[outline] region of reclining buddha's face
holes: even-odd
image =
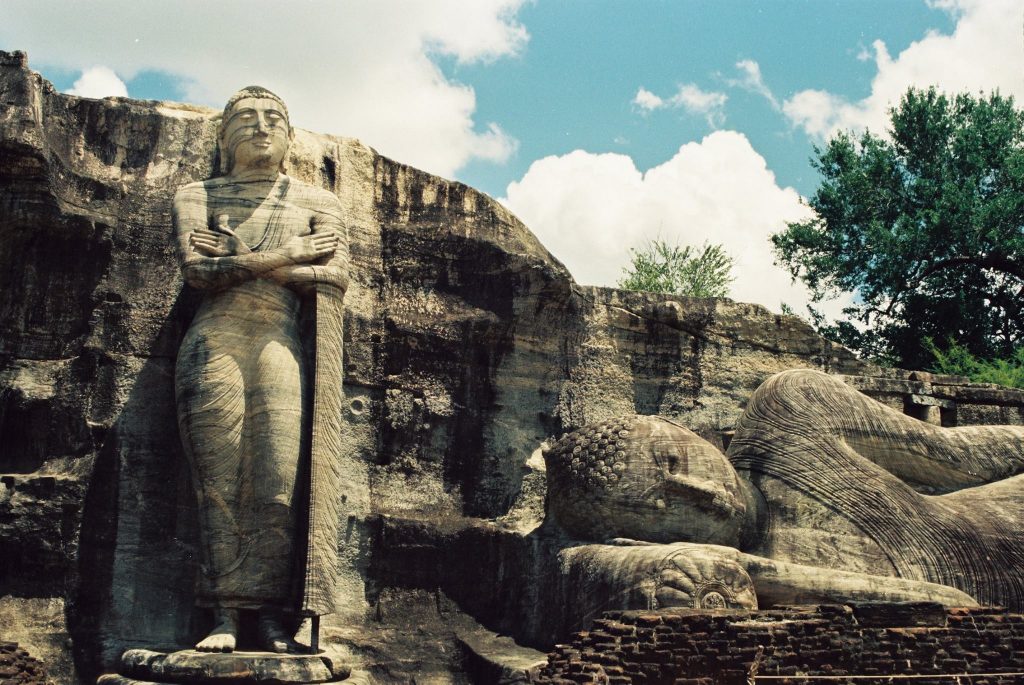
[[[689,430],[665,418],[654,416],[627,416],[587,426],[564,436],[545,452],[548,477],[548,514],[575,538],[598,541],[618,537],[655,542],[683,541],[736,546],[748,512],[744,489],[733,467],[718,449]]]

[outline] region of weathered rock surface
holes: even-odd
[[[346,643],[354,625],[373,625],[382,593],[393,584],[445,591],[490,627],[544,624],[541,598],[522,616],[524,599],[500,588],[516,568],[527,579],[545,570],[535,562],[537,541],[521,534],[539,524],[544,489],[539,444],[588,423],[631,413],[668,415],[723,447],[751,392],[772,373],[794,367],[816,368],[872,382],[881,372],[816,334],[803,321],[730,300],[669,297],[577,285],[525,226],[494,200],[474,190],[383,158],[356,140],[298,131],[289,162],[290,175],[336,192],[348,218],[353,280],[346,301],[343,523],[339,551],[343,571],[337,604],[343,608],[324,628],[326,643]],[[197,299],[181,285],[171,241],[170,200],[177,186],[210,176],[216,167],[214,110],[185,105],[113,98],[100,101],[61,95],[30,69],[23,53],[0,54],[0,548],[0,595],[62,600],[78,672],[86,679],[112,666],[126,648],[179,649],[202,631],[204,618],[192,608],[197,539],[195,507],[177,434],[173,394],[174,356]],[[991,419],[1020,424],[1024,395],[1011,391],[970,388],[951,380],[893,373],[878,382],[878,393],[905,407],[938,407],[942,423]],[[402,661],[380,654],[407,646],[370,647],[365,633],[353,648],[383,664]],[[0,635],[30,633],[32,628],[16,616]],[[420,554],[429,564],[407,568]],[[458,539],[450,551],[434,546]]]
[[[66,628],[65,611],[65,600],[61,597],[26,597],[10,594],[0,597],[0,642],[8,647],[16,641],[18,648],[17,655],[26,652],[44,665],[38,673],[45,673],[47,680],[59,683],[73,682],[75,676],[73,666],[69,657],[70,639]],[[0,647],[0,653],[14,653],[4,647]],[[35,662],[25,660],[26,664]]]

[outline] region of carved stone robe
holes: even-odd
[[[339,201],[331,192],[280,175],[274,183],[237,183],[215,179],[183,186],[175,196],[175,223],[186,279],[205,290],[205,297],[182,342],[177,360],[175,386],[179,427],[198,498],[202,549],[202,572],[198,592],[199,604],[238,608],[291,606],[295,604],[296,500],[300,458],[308,440],[303,438],[307,372],[304,367],[298,320],[301,295],[264,273],[255,278],[245,267],[247,256],[199,259],[188,245],[188,233],[199,227],[213,227],[226,213],[229,225],[255,254],[276,248],[293,236],[335,230],[343,240],[328,263],[310,266],[325,281],[343,272],[347,264],[347,246]]]

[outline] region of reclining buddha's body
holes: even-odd
[[[548,450],[548,516],[575,539],[619,543],[578,547],[562,552],[571,563],[617,587],[634,588],[619,595],[623,603],[762,606],[780,603],[863,600],[933,600],[948,604],[999,604],[1024,611],[1024,536],[1020,531],[1024,514],[1024,466],[1024,427],[939,428],[906,416],[860,394],[836,378],[803,369],[779,374],[765,382],[752,396],[725,455],[686,428],[662,417],[625,417],[569,433]]]

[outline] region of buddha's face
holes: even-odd
[[[269,98],[250,97],[239,100],[232,108],[222,123],[221,134],[221,151],[228,156],[231,173],[253,169],[279,169],[290,146],[292,134],[286,113],[276,100]]]

